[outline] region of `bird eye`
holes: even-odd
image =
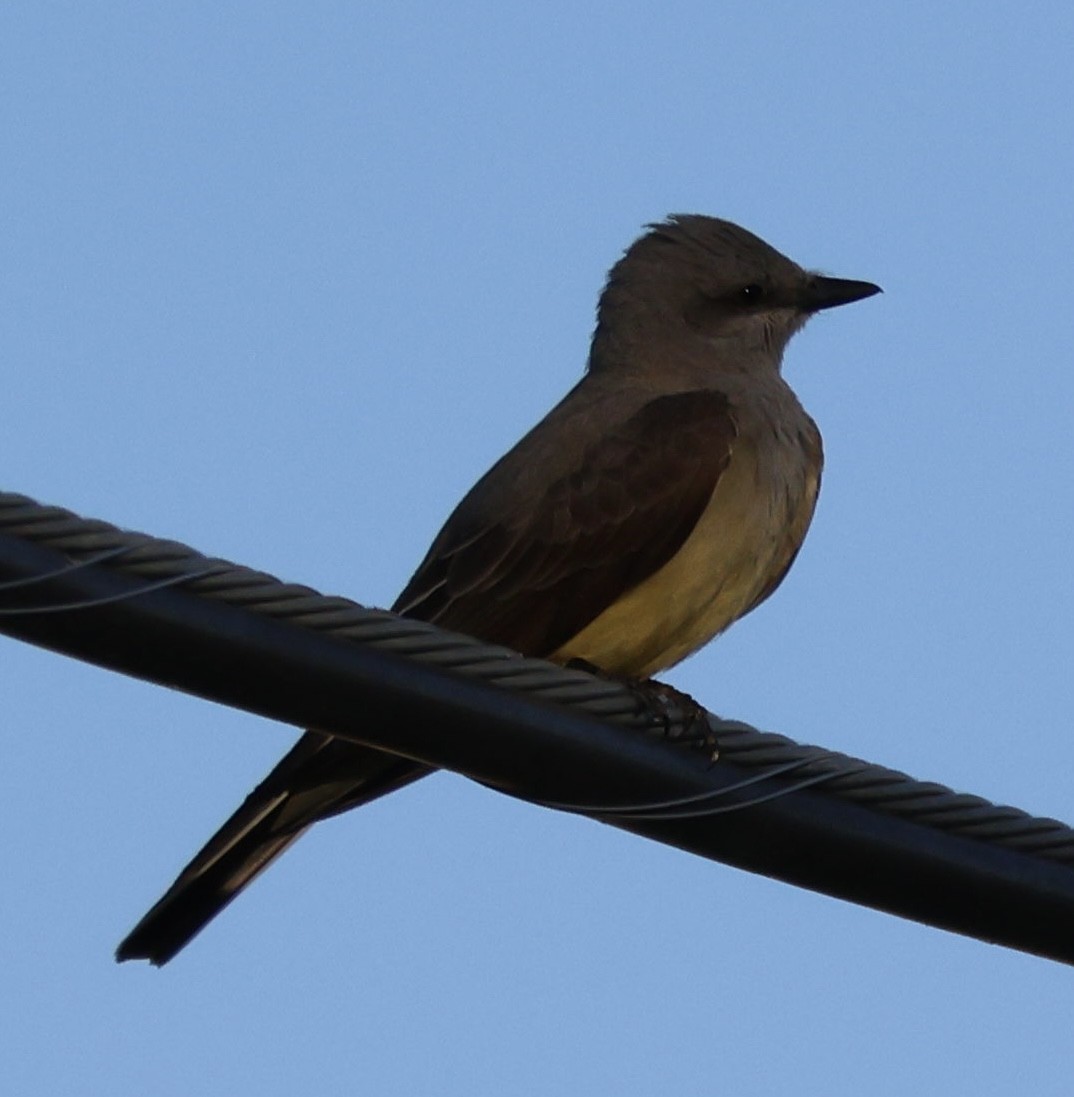
[[[739,290],[738,295],[739,299],[742,303],[751,305],[756,304],[763,300],[765,296],[765,289],[762,285],[755,283],[751,283]]]

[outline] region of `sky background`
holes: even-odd
[[[634,3],[458,4],[83,4],[12,1],[0,8],[0,353],[3,363],[2,487],[373,604],[390,604],[456,500],[580,375],[604,272],[646,223],[674,211],[713,213],[742,223],[803,264],[883,284],[885,296],[819,317],[790,345],[785,373],[824,431],[828,464],[816,522],[796,566],[776,598],[667,677],[717,712],[1040,813],[1074,821],[1074,594],[1070,566],[1074,516],[1074,172],[1074,11],[1069,4]],[[745,874],[590,822],[522,804],[443,774],[309,835],[166,969],[112,962],[113,947],[292,740],[294,731],[0,638],[0,1055],[6,1092],[91,1095],[500,1094],[1069,1094],[1074,1051],[1074,970]]]

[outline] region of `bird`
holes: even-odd
[[[805,270],[757,236],[731,222],[699,214],[676,214],[646,227],[611,269],[599,299],[596,322],[584,375],[562,400],[484,475],[455,508],[392,608],[396,612],[564,665],[577,661],[624,680],[644,680],[675,665],[767,599],[786,577],[810,526],[820,487],[823,457],[820,431],[781,374],[784,349],[814,313],[879,294],[880,286]],[[385,796],[431,771],[420,763],[308,730],[202,849],[118,947],[116,957],[165,964],[312,824]]]

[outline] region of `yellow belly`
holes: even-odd
[[[760,470],[750,454],[739,449],[719,482],[708,505],[680,551],[661,569],[620,598],[555,653],[556,662],[579,657],[613,674],[648,677],[675,664],[710,640],[750,609],[770,584],[780,576],[796,552],[807,529],[818,490],[817,477],[803,463],[793,463],[790,477]]]

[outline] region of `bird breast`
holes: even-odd
[[[557,662],[579,657],[611,673],[645,678],[674,665],[709,641],[770,594],[779,583],[801,545],[811,519],[819,487],[820,465],[819,435],[803,411],[800,422],[778,426],[771,420],[758,428],[769,435],[764,440],[747,431],[739,435],[728,463],[695,527],[677,553],[665,565],[620,598],[555,653]]]

